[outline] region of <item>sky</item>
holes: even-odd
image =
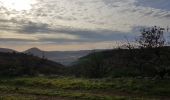
[[[141,27],[149,27],[157,25],[157,26],[164,27],[170,26],[170,0],[0,0],[0,48],[9,48],[21,51],[25,50],[32,47],[37,47],[44,50],[51,51],[55,50],[64,51],[74,50],[95,49],[112,48],[117,46],[127,39],[132,40],[139,35]]]

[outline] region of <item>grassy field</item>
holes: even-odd
[[[81,79],[77,78],[61,77],[23,77],[21,78],[1,78],[0,81],[0,100],[170,100],[170,80],[156,80],[142,79],[126,78],[104,79]]]

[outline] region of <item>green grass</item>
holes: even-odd
[[[27,97],[20,95],[10,95],[6,96],[0,96],[0,100],[36,100],[36,98],[34,97],[28,97],[27,95]]]
[[[126,78],[104,79],[83,79],[79,78],[59,77],[60,78],[52,77],[24,77],[20,78],[1,78],[0,83],[0,92],[5,95],[0,95],[0,100],[40,100],[42,99],[37,99],[37,97],[44,97],[44,96],[48,98],[53,97],[55,98],[60,97],[65,98],[62,100],[116,100],[161,100],[161,98],[169,98],[170,100],[170,80],[158,80],[140,79]],[[12,95],[8,96],[4,96],[11,94],[18,94],[19,96]]]

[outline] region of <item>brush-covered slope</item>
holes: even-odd
[[[84,57],[80,58],[78,62],[74,63],[76,64],[70,68],[71,72],[71,73],[75,73],[75,75],[80,76],[78,75],[89,77],[96,78],[112,76],[119,76],[117,77],[124,76],[154,76],[163,72],[170,69],[170,47],[162,47],[164,48],[145,49],[130,49],[132,50],[126,49],[118,49],[108,50],[100,52],[94,52]]]
[[[45,59],[30,55],[21,53],[4,53],[0,52],[0,73],[1,77],[3,74],[3,76],[12,75],[35,75],[44,74],[49,75],[53,74],[55,75],[62,74],[64,69],[64,66],[58,63]]]

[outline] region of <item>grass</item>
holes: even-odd
[[[0,100],[43,100],[42,98],[46,98],[45,100],[77,100],[160,100],[163,98],[169,100],[170,98],[170,80],[156,80],[142,79],[126,78],[104,79],[83,79],[79,78],[59,77],[21,77],[19,78],[1,78],[0,83]],[[59,99],[55,99],[56,98],[61,98]],[[49,98],[53,98],[53,99],[49,99]]]

